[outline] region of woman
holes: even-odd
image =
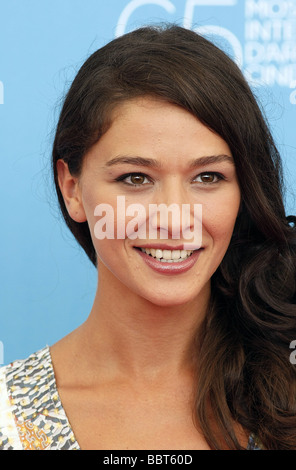
[[[93,54],[80,69],[65,99],[57,128],[53,149],[53,169],[58,198],[66,223],[98,271],[98,286],[92,309],[85,323],[53,346],[2,369],[2,412],[0,424],[2,448],[89,449],[296,449],[296,372],[289,359],[291,341],[296,339],[295,304],[295,217],[286,218],[283,202],[280,158],[263,116],[240,70],[221,50],[194,32],[176,26],[142,28],[118,38]],[[184,219],[167,212],[167,220],[158,211],[148,212],[161,204],[165,208],[190,209]],[[10,422],[2,416],[10,411]]]

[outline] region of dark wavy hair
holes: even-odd
[[[140,96],[153,96],[181,106],[222,137],[228,144],[234,157],[242,198],[241,208],[227,253],[212,279],[212,295],[205,322],[196,335],[196,371],[194,420],[201,428],[212,449],[242,449],[232,423],[237,422],[248,432],[254,432],[266,449],[285,450],[296,448],[296,370],[289,360],[289,345],[296,337],[295,267],[296,249],[295,216],[286,217],[283,199],[283,182],[281,160],[263,113],[239,68],[223,51],[197,33],[174,25],[141,28],[115,39],[91,55],[80,69],[67,94],[60,115],[53,146],[52,165],[57,194],[63,216],[69,228],[92,262],[96,266],[96,256],[87,223],[77,223],[69,217],[58,183],[56,163],[59,158],[68,163],[70,172],[76,176],[80,175],[84,155],[111,125],[111,112],[119,103]]]

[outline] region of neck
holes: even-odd
[[[158,306],[136,295],[121,285],[107,285],[103,282],[99,282],[97,292],[91,312],[87,320],[79,330],[80,343],[80,349],[92,364],[92,368],[102,372],[102,367],[107,371],[135,378],[137,377],[153,379],[153,377],[166,376],[190,370],[192,359],[192,344],[199,326],[203,320],[206,313],[210,293],[208,289],[201,293],[198,298],[184,305],[164,306]]]

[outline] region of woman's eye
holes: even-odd
[[[120,176],[121,177],[117,178],[117,181],[121,181],[132,186],[140,186],[151,182],[146,175],[139,173],[129,173],[131,174],[127,174]]]
[[[119,176],[116,180],[128,185],[133,186],[143,186],[147,184],[151,183],[151,179],[144,174],[140,173],[130,173]],[[214,184],[218,182],[222,179],[224,179],[222,175],[218,173],[212,172],[205,172],[196,176],[193,181],[202,184]]]
[[[223,179],[223,176],[218,173],[212,172],[208,172],[206,173],[202,173],[196,176],[193,181],[195,182],[196,181],[199,183],[208,184],[212,184],[216,183],[222,179]]]

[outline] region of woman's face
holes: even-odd
[[[196,118],[184,109],[164,101],[145,97],[132,100],[117,106],[112,116],[112,124],[108,130],[85,156],[81,176],[73,183],[71,196],[75,195],[75,204],[68,203],[69,214],[77,221],[87,220],[97,255],[100,279],[108,278],[108,282],[125,288],[157,305],[163,306],[180,305],[193,300],[210,291],[210,279],[221,262],[229,245],[240,204],[240,192],[234,163],[230,149],[224,140],[206,127]],[[162,213],[167,213],[169,217],[162,217],[155,207],[162,208]],[[168,209],[172,203],[177,211],[172,214]],[[138,212],[134,212],[133,204],[137,204]],[[187,252],[183,247],[192,249]],[[187,219],[181,217],[186,213]]]

